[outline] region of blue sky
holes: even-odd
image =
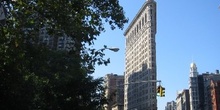
[[[218,0],[156,0],[157,4],[157,32],[156,36],[157,50],[157,79],[162,81],[162,86],[166,87],[166,97],[162,98],[158,97],[158,110],[163,110],[167,102],[171,101],[176,99],[177,91],[184,89],[188,89],[188,82],[190,63],[195,62],[197,66],[198,70],[200,74],[206,72],[215,72],[216,69],[220,69],[220,7],[219,9],[220,1]],[[110,58],[111,62],[108,66],[96,66],[96,70],[94,74],[95,77],[102,77],[109,73],[113,73],[123,75],[125,70],[125,38],[123,34],[125,30],[133,19],[140,8],[144,4],[145,0],[119,0],[125,11],[125,15],[129,18],[129,23],[125,25],[124,31],[117,29],[112,31],[109,27],[106,27],[106,32],[100,35],[95,43],[95,48],[99,49],[106,45],[109,47],[116,47],[120,48],[120,51],[116,53],[111,51],[105,50],[106,58]]]

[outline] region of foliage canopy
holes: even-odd
[[[118,28],[122,30],[124,25],[128,20],[125,18],[123,9],[119,4],[119,0],[18,0],[14,1],[8,0],[3,0],[2,3],[7,7],[8,12],[5,25],[1,25],[0,36],[0,104],[0,110],[7,110],[19,109],[28,110],[43,110],[47,109],[58,110],[67,110],[71,109],[76,110],[95,110],[102,109],[103,105],[107,101],[104,97],[103,78],[94,79],[90,70],[94,70],[96,63],[101,64],[108,64],[110,59],[103,59],[104,53],[91,48],[87,45],[94,45],[94,41],[99,36],[101,32],[105,31],[104,23],[108,23],[112,29]],[[48,45],[41,42],[40,38],[41,34],[40,31],[42,28],[46,28],[48,35],[53,37],[55,39],[64,35],[68,36],[73,40],[72,47],[69,51],[59,51],[55,48],[48,47]]]

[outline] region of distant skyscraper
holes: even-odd
[[[172,102],[167,102],[167,104],[165,108],[165,110],[176,110],[176,102],[174,101],[170,101]]]
[[[213,103],[213,99],[219,98],[218,93],[213,91],[218,91],[218,82],[220,81],[220,77],[219,70],[216,70],[216,73],[211,73],[207,72],[200,75],[198,73],[197,68],[195,63],[191,63],[190,70],[189,87],[190,105],[190,110],[218,110],[213,108],[216,107],[220,104],[219,103],[218,101],[216,102],[214,101]]]
[[[218,86],[219,85],[216,85],[219,80],[220,82],[220,75],[218,70],[217,69],[216,73],[211,73],[207,72],[202,74],[198,76],[199,84],[199,91],[200,105],[200,109],[203,110],[214,110],[213,107],[215,106],[214,103],[213,101],[212,103],[212,98],[214,97],[218,97],[218,94],[213,94],[213,91],[217,90]],[[215,86],[217,87],[214,87]]]
[[[140,81],[156,80],[157,78],[156,67],[156,44],[155,40],[156,28],[156,2],[153,0],[146,0],[146,1],[141,8],[129,26],[126,30],[124,34],[126,38],[126,54],[125,61],[126,65],[125,70],[125,81],[126,85],[125,86],[124,109],[125,110],[157,110],[156,82],[144,83],[139,83],[131,84],[131,82]]]
[[[190,103],[190,110],[199,110],[199,97],[198,82],[198,73],[197,68],[195,63],[191,63],[190,68],[190,72],[189,83],[189,87]]]
[[[105,84],[106,88],[105,93],[107,100],[108,98],[108,103],[105,107],[105,110],[123,110],[124,100],[124,77],[123,75],[111,74],[107,74],[105,77]]]
[[[177,94],[176,103],[176,110],[190,110],[189,97],[189,90],[188,89],[184,89],[184,90],[180,92]]]

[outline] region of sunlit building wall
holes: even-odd
[[[172,102],[167,102],[167,104],[165,108],[165,110],[176,110],[176,102],[174,101],[170,101]]]
[[[199,94],[198,79],[198,74],[197,67],[195,63],[191,63],[190,68],[189,84],[189,88],[190,104],[190,110],[199,110]]]
[[[142,83],[138,83],[132,84],[132,82],[139,81],[144,81],[155,80],[157,79],[156,66],[156,44],[155,40],[156,28],[156,2],[153,0],[146,0],[145,2],[130,24],[129,26],[124,33],[126,40],[125,69],[125,81],[124,104],[124,110],[157,110],[156,82]]]
[[[183,89],[185,90],[181,91],[177,94],[176,103],[176,110],[190,110],[189,97],[189,90],[187,89]]]

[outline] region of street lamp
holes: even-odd
[[[114,52],[118,52],[119,50],[119,48],[115,47],[109,47],[111,48],[106,47],[104,48],[102,48],[96,51],[104,51],[106,49],[110,50]]]
[[[118,52],[119,50],[119,48],[113,47],[109,48],[105,48],[108,49],[114,52]]]
[[[111,62],[110,61],[109,59],[106,60],[102,58],[105,56],[105,55],[103,51],[107,49],[108,50],[115,52],[118,52],[119,50],[119,48],[115,47],[111,47],[103,46],[105,47],[97,50],[88,48],[89,49],[85,49],[81,51],[82,53],[81,52],[82,56],[86,59],[84,60],[88,60],[88,59],[93,62],[88,62],[91,63],[93,65],[98,64],[99,65],[104,64],[106,65]],[[94,68],[93,66],[89,69],[89,72],[93,73],[95,69]]]

